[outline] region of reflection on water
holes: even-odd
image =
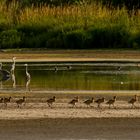
[[[26,91],[30,91],[30,87],[29,87],[31,79],[31,76],[29,72],[28,71],[28,64],[25,64],[26,68]]]
[[[13,73],[11,73],[11,79],[13,84],[12,85],[15,90],[16,87],[16,83],[15,74]]]
[[[52,63],[42,64],[35,64],[37,63],[28,64],[28,71],[27,68],[23,63],[16,63],[16,68],[10,79],[8,81],[2,82],[0,84],[0,89],[6,89],[10,90],[14,89],[19,90],[23,89],[27,91],[34,90],[140,90],[140,68],[135,64],[124,64],[126,65],[119,64],[115,65],[111,63],[110,65],[108,64],[104,65],[99,64],[97,65],[93,64],[93,65],[85,63],[81,64],[67,64],[67,65],[63,63],[57,64]],[[6,69],[10,69],[7,64],[3,65]],[[27,78],[27,74],[30,74],[31,78]]]
[[[26,91],[30,91],[30,81],[32,80],[28,79],[27,78],[26,85]]]

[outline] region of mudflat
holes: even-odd
[[[46,119],[38,119],[16,120],[0,120],[0,139],[3,140],[17,140],[21,139],[30,140],[139,140],[140,136],[140,119],[138,118],[73,118],[50,118]]]
[[[140,50],[44,50],[38,51],[40,50],[32,51],[27,50],[22,50],[20,51],[1,51],[0,54],[0,60],[4,61],[8,61],[11,62],[11,58],[14,56],[17,57],[17,61],[25,61],[34,60],[39,61],[37,60],[43,61],[41,60],[48,61],[68,61],[72,60],[84,61],[95,61],[98,59],[126,59],[124,60],[131,59],[140,59]]]

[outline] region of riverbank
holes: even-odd
[[[4,51],[0,52],[0,58],[1,62],[11,62],[12,56],[17,57],[17,62],[30,61],[108,61],[112,60],[117,61],[115,60],[124,61],[140,61],[140,50],[47,50],[37,51],[21,50],[18,50],[14,51]]]

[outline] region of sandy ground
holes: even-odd
[[[17,57],[17,62],[25,62],[33,61],[31,62],[38,61],[46,61],[44,62],[51,61],[101,61],[99,60],[104,61],[117,60],[127,61],[131,60],[136,61],[140,61],[140,51],[138,50],[37,50],[32,51],[26,50],[28,51],[22,50],[23,51],[18,50],[14,51],[1,51],[0,54],[0,61],[3,62],[12,62],[11,58],[14,56]]]
[[[103,103],[101,109],[97,108],[97,104],[92,103],[91,107],[87,107],[83,102],[82,96],[79,101],[74,108],[68,104],[70,98],[60,98],[55,102],[51,108],[46,104],[46,99],[36,98],[27,99],[25,105],[18,108],[15,102],[17,98],[12,99],[12,103],[11,101],[6,108],[3,103],[0,106],[0,140],[24,140],[22,139],[29,140],[139,140],[140,136],[140,103],[138,102],[135,104],[137,108],[132,109],[130,104],[128,104],[127,99],[131,97],[120,97],[120,100],[116,101],[115,108],[109,109],[107,104]]]
[[[116,101],[115,105],[115,109],[113,106],[109,109],[109,107],[106,103],[106,102],[101,105],[101,108],[98,108],[96,103],[92,103],[90,107],[83,103],[84,99],[82,99],[77,103],[75,107],[67,103],[71,100],[69,99],[57,99],[55,103],[50,108],[44,99],[39,99],[34,98],[30,99],[27,99],[26,102],[25,107],[24,104],[18,108],[17,105],[13,99],[11,103],[8,103],[7,107],[5,107],[5,105],[1,103],[0,110],[0,119],[14,120],[19,119],[33,119],[44,118],[42,119],[49,118],[140,118],[140,103],[138,102],[135,104],[136,108],[132,108],[131,105],[127,101],[121,100]]]

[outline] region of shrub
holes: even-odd
[[[134,35],[132,35],[131,42],[131,43],[134,49],[135,48],[140,48],[140,32],[139,32]]]
[[[3,49],[10,48],[15,48],[19,47],[19,45],[21,41],[20,33],[16,30],[12,29],[10,30],[6,30],[1,32],[0,35],[0,48],[2,49],[5,48]]]
[[[119,48],[124,47],[122,48],[128,47],[129,39],[130,36],[128,31],[124,29],[121,27],[113,26],[115,27],[108,28],[110,27],[100,28],[93,28],[92,30],[92,28],[88,30],[88,34],[90,34],[90,38],[88,40],[88,46],[91,48],[95,47],[98,48]]]
[[[64,44],[65,48],[75,49],[79,48],[77,49],[83,49],[87,46],[85,46],[85,42],[86,38],[84,30],[75,30],[70,32],[69,32],[65,34],[64,39]]]

